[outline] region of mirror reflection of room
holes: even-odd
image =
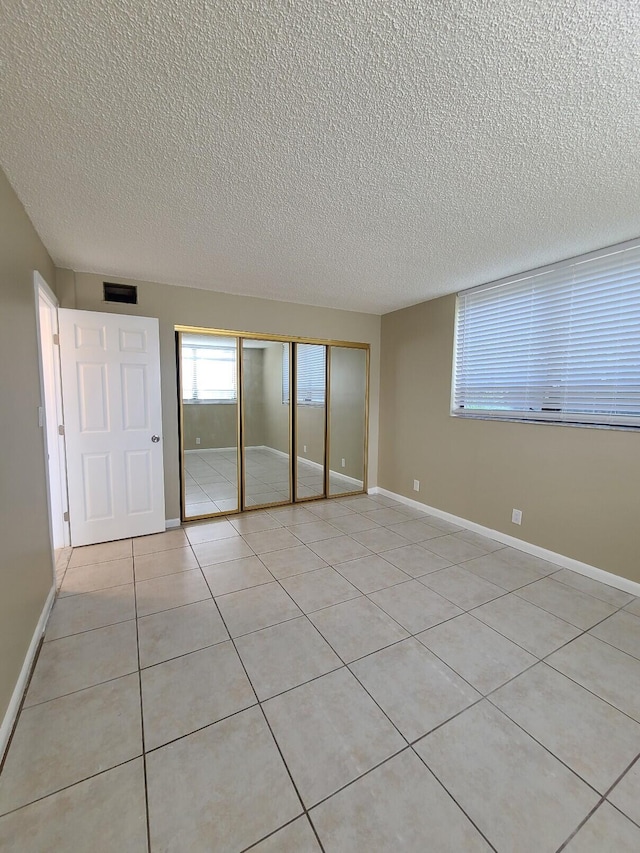
[[[364,482],[366,414],[367,364],[367,351],[361,348],[332,346],[330,350],[329,448],[330,463],[329,484],[329,495],[337,495],[362,490]]]
[[[244,501],[247,508],[291,502],[290,458],[289,361],[289,343],[255,339],[243,339],[243,389]]]
[[[238,415],[237,367],[237,338],[185,333],[181,337],[181,373],[182,379],[185,518],[193,518],[218,513],[238,510],[238,464],[237,427]]]
[[[316,498],[325,495],[324,473],[326,414],[326,345],[299,343],[296,346],[296,386],[297,390],[296,413],[296,442],[297,454],[296,477],[296,499]]]

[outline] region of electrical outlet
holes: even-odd
[[[195,441],[196,445],[200,445],[201,443],[201,441],[200,437],[196,437]]]
[[[305,444],[303,447],[303,451],[306,455],[307,451],[307,447]]]
[[[420,488],[420,484],[419,480],[415,479],[414,478],[413,485],[413,490],[417,492],[419,492]]]
[[[341,467],[344,468],[346,467],[346,462],[345,458],[342,458],[341,463]]]
[[[512,511],[512,515],[511,519],[514,524],[521,525],[522,521],[522,511],[514,508]]]

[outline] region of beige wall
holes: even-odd
[[[2,367],[2,402],[0,406],[0,433],[3,439],[0,448],[0,555],[0,721],[4,716],[52,583],[52,564],[46,491],[45,461],[42,429],[38,425],[37,409],[40,404],[40,395],[35,305],[32,272],[36,268],[51,287],[55,285],[52,262],[5,175],[0,170],[0,314],[3,328],[0,338],[0,363]]]
[[[230,403],[204,403],[202,404],[185,404],[183,414],[184,444],[185,450],[201,450],[209,448],[221,448],[237,446],[237,405]],[[196,438],[200,438],[200,444],[196,444]]]
[[[243,382],[244,404],[244,447],[261,446],[266,444],[265,413],[265,404],[263,382],[263,371],[264,353],[263,349],[245,347],[243,354]]]
[[[385,488],[462,517],[633,580],[640,581],[638,521],[640,470],[640,433],[613,430],[470,420],[450,417],[450,403],[455,297],[449,296],[386,315],[382,319],[382,353],[379,484]],[[519,528],[510,522],[512,507],[523,510],[523,524]],[[421,480],[420,494],[412,491],[413,478]]]
[[[160,345],[161,351],[166,507],[167,518],[179,518],[179,471],[174,324],[180,324],[223,329],[371,343],[371,406],[369,456],[370,485],[376,485],[378,446],[378,408],[380,317],[375,315],[321,308],[233,295],[204,290],[108,277],[109,281],[138,284],[138,306],[106,304],[102,301],[102,285],[104,277],[92,274],[58,271],[62,307],[159,317],[160,323]]]
[[[290,412],[289,405],[282,403],[282,378],[283,344],[279,342],[267,346],[264,351],[263,372],[264,413],[265,437],[264,444],[287,454],[290,452]]]
[[[298,405],[296,413],[297,425],[297,449],[298,457],[324,466],[324,447],[326,415],[324,406]]]

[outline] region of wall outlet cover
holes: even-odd
[[[420,488],[420,484],[419,480],[415,479],[414,478],[413,485],[413,490],[417,492],[418,492]]]
[[[513,523],[520,525],[522,522],[522,511],[514,508],[512,511],[512,517],[511,519]]]

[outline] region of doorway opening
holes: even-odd
[[[58,300],[41,275],[34,271],[34,286],[37,334],[39,351],[40,389],[39,421],[43,431],[43,439],[46,464],[46,477],[52,553],[55,567],[64,551],[70,547],[70,528],[68,518],[68,501],[65,447],[64,441],[62,391],[59,351]]]

